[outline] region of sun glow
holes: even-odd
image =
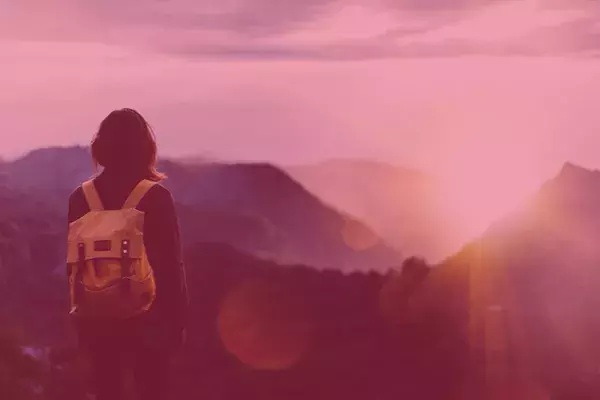
[[[525,174],[513,171],[502,162],[493,167],[484,163],[470,165],[465,163],[462,169],[458,168],[453,172],[446,173],[442,183],[442,194],[439,205],[455,218],[456,230],[471,239],[480,235],[493,223],[505,217],[525,204],[528,198],[534,194],[538,188],[538,182]]]

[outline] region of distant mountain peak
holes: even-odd
[[[26,153],[14,161],[17,161],[34,157],[41,158],[46,158],[69,155],[69,156],[76,155],[84,155],[89,157],[89,146],[75,145],[71,145],[69,146],[53,146],[41,148],[34,149]]]
[[[587,169],[571,162],[566,162],[556,177],[548,181],[542,188],[540,193],[551,198],[558,196],[564,198],[598,199],[600,195],[600,171],[596,170]]]
[[[570,182],[575,181],[577,182],[590,180],[591,179],[600,179],[600,171],[587,169],[571,162],[566,162],[563,166],[561,170],[556,179],[560,181],[566,181]]]

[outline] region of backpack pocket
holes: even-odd
[[[86,263],[85,270],[81,275],[79,279],[75,278],[74,284],[75,310],[73,314],[80,316],[96,317],[129,318],[140,314],[149,310],[156,296],[156,288],[154,276],[152,271],[141,277],[134,273],[128,276],[123,276],[121,260],[91,260]],[[136,271],[139,260],[132,260],[131,270]]]

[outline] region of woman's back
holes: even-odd
[[[135,207],[144,214],[143,229],[143,241],[148,260],[153,272],[156,285],[156,297],[149,310],[138,316],[125,319],[107,319],[94,317],[76,318],[76,325],[81,343],[90,356],[97,384],[96,389],[99,400],[108,399],[117,400],[123,398],[124,371],[128,370],[135,375],[139,393],[144,399],[166,399],[168,372],[168,361],[175,350],[182,344],[187,308],[187,294],[177,215],[172,194],[158,182],[165,177],[155,170],[156,156],[156,144],[148,123],[136,112],[129,109],[112,112],[102,123],[92,143],[93,160],[105,168],[92,182],[104,210],[120,210],[131,193],[143,179],[155,182]],[[68,218],[70,224],[86,215],[91,210],[81,185],[70,195]]]

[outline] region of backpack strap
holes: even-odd
[[[87,203],[91,211],[100,211],[105,210],[94,184],[93,180],[88,180],[82,184],[83,192]]]
[[[138,183],[129,196],[122,207],[122,209],[136,208],[141,200],[146,194],[156,183],[156,182],[150,180],[144,179]]]

